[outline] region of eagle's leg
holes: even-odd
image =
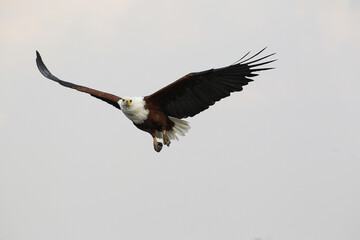
[[[157,140],[155,136],[153,136],[153,141],[154,149],[156,152],[160,152],[162,148],[163,144],[161,142],[157,142]]]
[[[163,131],[163,143],[169,147],[171,142],[168,136],[167,135],[165,128]]]

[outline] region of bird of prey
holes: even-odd
[[[45,77],[58,83],[63,86],[87,93],[94,97],[104,101],[112,105],[123,112],[127,118],[129,118],[137,128],[149,133],[153,139],[153,147],[156,152],[160,152],[164,144],[170,147],[170,140],[178,139],[177,135],[184,136],[190,127],[189,123],[182,118],[192,117],[205,110],[218,101],[230,95],[230,93],[243,90],[243,86],[251,82],[253,77],[258,76],[257,72],[273,68],[263,66],[276,60],[268,60],[275,53],[256,58],[265,50],[265,48],[253,56],[249,56],[249,52],[239,60],[230,66],[198,72],[189,73],[176,81],[150,95],[142,97],[122,97],[65,81],[61,80],[53,75],[44,64],[38,51],[35,52],[37,56],[36,61],[38,69]],[[163,143],[157,141],[157,139],[162,139]]]

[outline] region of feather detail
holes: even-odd
[[[261,66],[274,62],[276,60],[262,61],[274,55],[272,54],[253,60],[258,56],[267,48],[265,48],[252,56],[248,56],[250,52],[233,64],[226,67],[199,72],[190,73],[169,85],[150,95],[144,98],[147,101],[162,107],[161,108],[166,115],[180,119],[181,118],[191,117],[205,110],[223,98],[227,97],[233,92],[242,91],[243,87],[254,79],[250,79],[258,75],[256,72],[272,69],[273,68],[265,68]]]

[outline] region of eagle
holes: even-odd
[[[233,64],[220,68],[215,68],[204,71],[190,73],[161,89],[149,95],[141,97],[120,97],[116,95],[61,80],[52,74],[45,65],[38,51],[36,51],[36,63],[39,70],[43,76],[58,83],[63,86],[83,92],[110,104],[124,113],[126,117],[130,119],[136,127],[152,135],[154,151],[161,152],[163,145],[170,146],[171,140],[178,139],[178,135],[183,136],[190,128],[189,123],[183,118],[192,117],[207,109],[218,101],[229,96],[233,92],[241,91],[243,86],[254,80],[252,78],[258,75],[257,72],[272,69],[274,68],[264,66],[277,60],[270,60],[268,59],[276,53],[269,54],[262,57],[257,57],[267,48],[265,48],[251,56],[249,52]],[[162,143],[157,140],[162,138]]]

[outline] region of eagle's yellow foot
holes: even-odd
[[[154,149],[156,152],[160,152],[163,146],[164,145],[160,142],[157,142],[156,137],[153,138],[154,142],[153,140]]]
[[[163,130],[163,143],[169,147],[171,142],[169,138],[166,133],[166,130]]]

